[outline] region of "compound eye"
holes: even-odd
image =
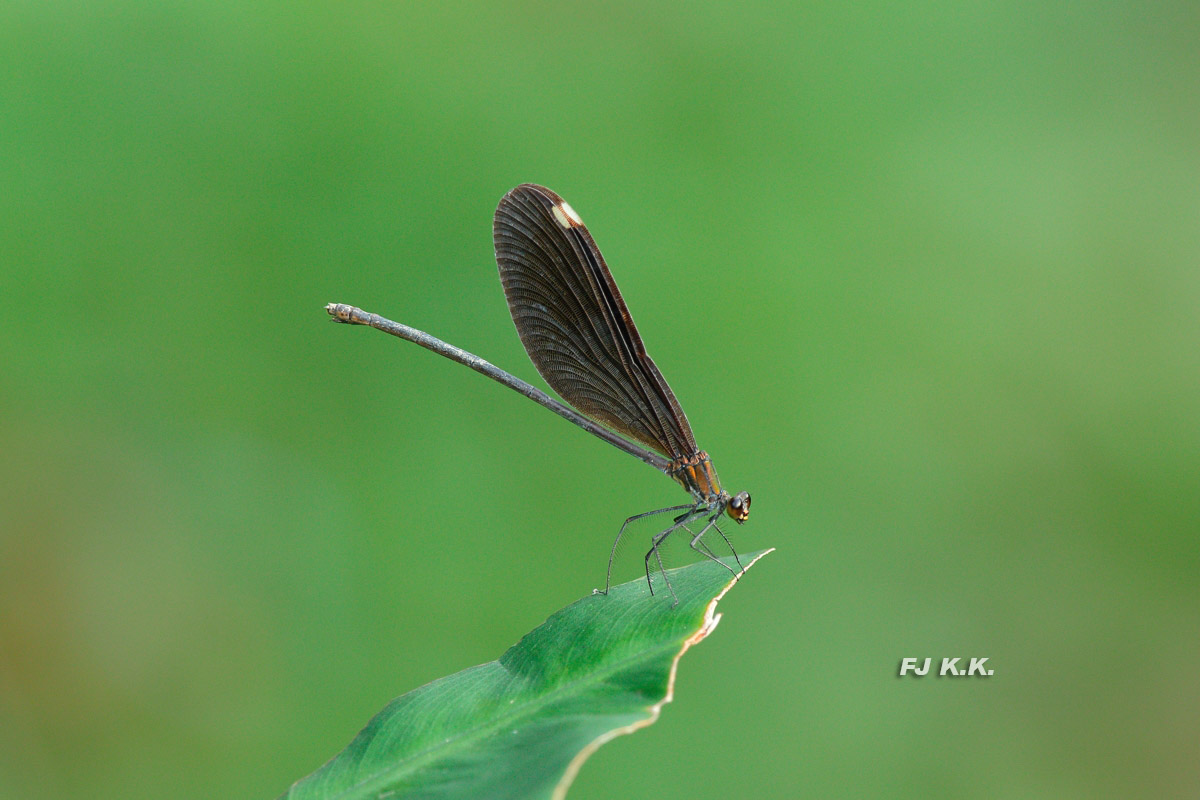
[[[748,517],[750,505],[750,495],[746,492],[740,492],[730,499],[727,509],[727,514],[739,523],[745,522]]]

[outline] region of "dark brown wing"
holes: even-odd
[[[518,335],[535,366],[550,386],[580,412],[668,457],[676,458],[693,454],[698,450],[690,426],[672,391],[647,353],[629,312],[594,240],[573,210],[552,190],[526,183],[510,191],[500,202],[494,218],[494,242],[501,279]]]

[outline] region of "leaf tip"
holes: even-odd
[[[667,691],[664,697],[649,708],[650,715],[646,718],[606,732],[585,746],[570,762],[551,795],[551,800],[565,800],[567,792],[583,764],[599,747],[618,736],[632,733],[639,729],[653,724],[659,717],[662,707],[673,700],[675,680],[679,661],[687,650],[707,637],[716,627],[723,615],[715,611],[718,603],[750,567],[767,554],[774,552],[776,548],[769,548],[758,553],[743,567],[742,572],[727,582],[721,590],[707,605],[704,618],[698,630],[684,641],[683,645],[674,658],[669,671]]]

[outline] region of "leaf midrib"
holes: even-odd
[[[368,789],[371,784],[381,781],[392,780],[407,773],[412,773],[441,753],[451,751],[464,744],[486,737],[507,726],[513,721],[521,718],[550,704],[569,690],[577,691],[591,683],[596,683],[626,668],[633,663],[657,656],[664,652],[673,652],[681,648],[686,640],[686,636],[672,645],[661,645],[615,663],[606,669],[589,672],[586,677],[568,682],[517,706],[475,728],[426,748],[419,752],[402,758],[332,797],[337,798],[351,797],[352,793]],[[479,666],[500,662],[496,660]]]

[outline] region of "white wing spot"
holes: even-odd
[[[562,227],[567,228],[582,226],[582,220],[570,205],[564,201],[553,206],[553,213],[556,219]]]

